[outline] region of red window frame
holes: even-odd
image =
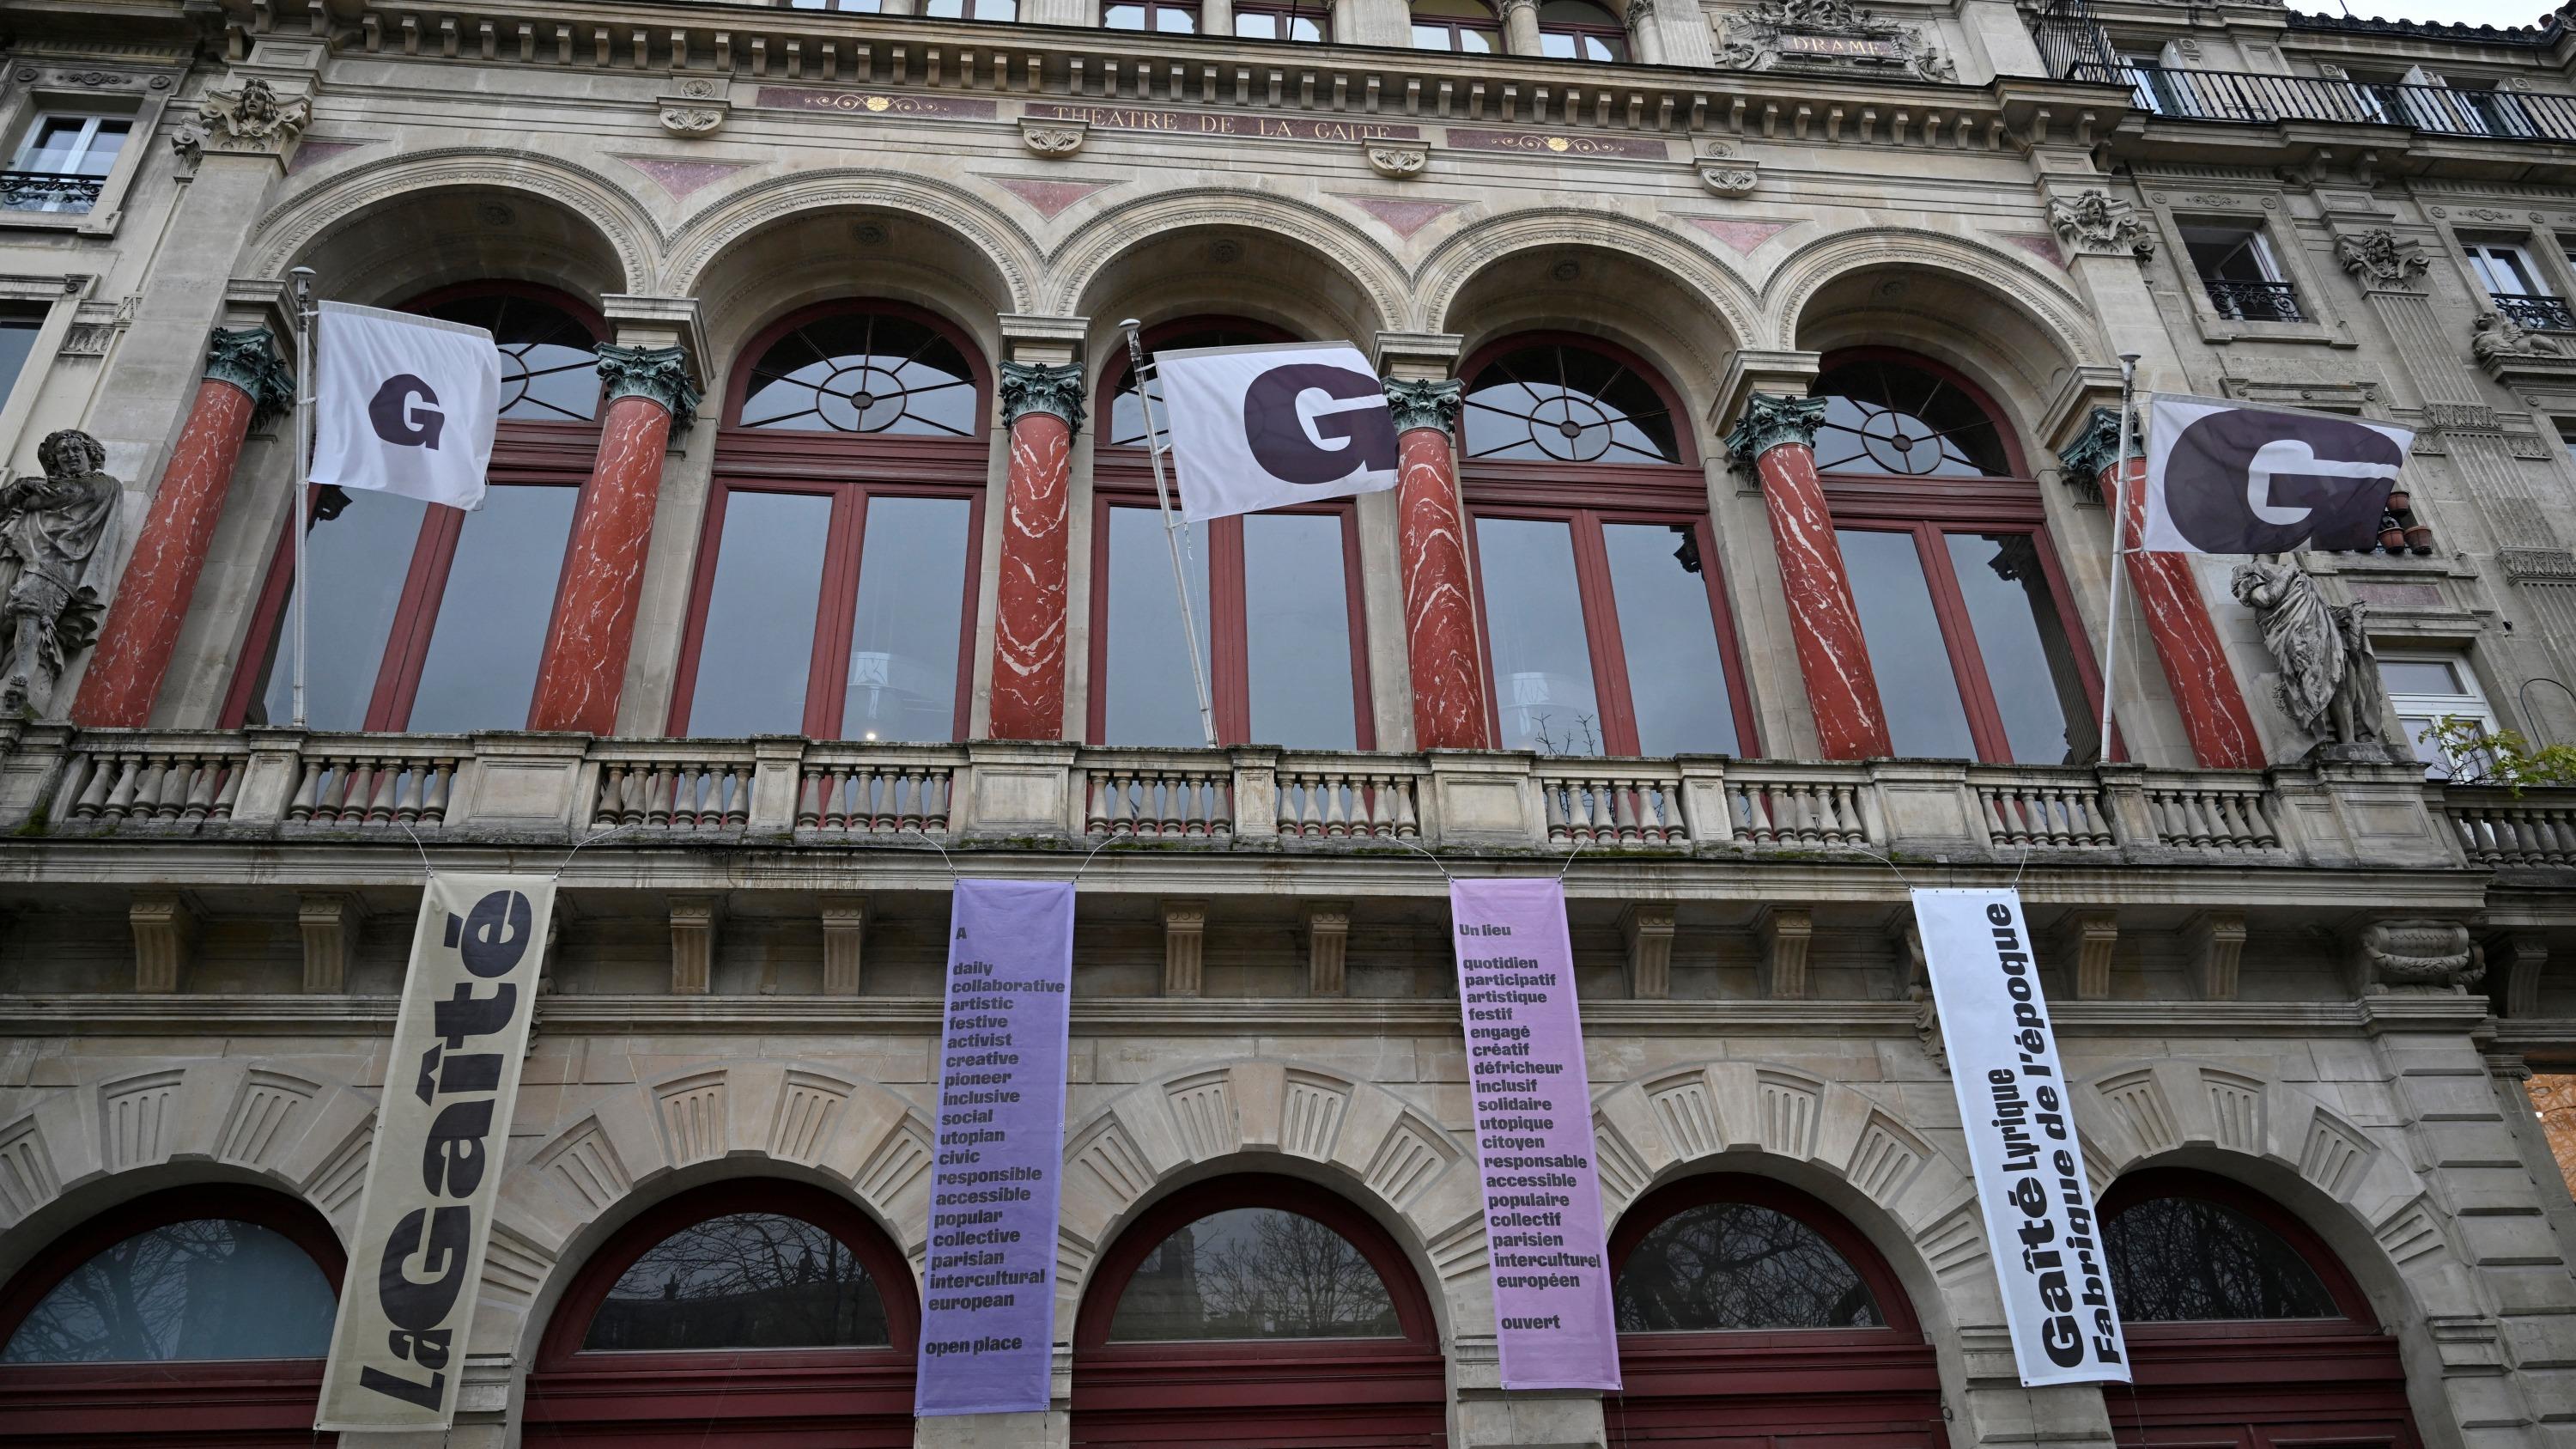
[[[2023,533],[2031,536],[2086,702],[2087,717],[2099,728],[2100,675],[2045,521],[2045,505],[2016,431],[1988,393],[1955,370],[1917,354],[1885,347],[1839,351],[1822,359],[1820,372],[1829,373],[1846,364],[1879,361],[1918,369],[1944,380],[1979,407],[1994,425],[2010,467],[2009,476],[1909,476],[1842,471],[1819,474],[1832,523],[1838,530],[1903,533],[1913,537],[1980,763],[2013,764],[2012,749],[1942,534]]]
[[[1648,1193],[1622,1213],[1608,1243],[1614,1282],[1641,1241],[1680,1213],[1711,1204],[1739,1203],[1776,1210],[1817,1232],[1856,1271],[1875,1299],[1886,1326],[1876,1328],[1620,1334],[1621,1391],[1604,1397],[1605,1420],[1612,1446],[1702,1443],[1713,1424],[1724,1424],[1727,1441],[1768,1442],[1790,1447],[1805,1439],[1889,1449],[1902,1445],[1946,1446],[1937,1359],[1900,1281],[1873,1244],[1849,1221],[1817,1198],[1774,1180],[1745,1174],[1711,1173],[1682,1178]]]
[[[292,1444],[335,1442],[336,1436],[311,1431],[327,1360],[313,1358],[0,1366],[0,1442],[35,1443],[132,1441],[140,1445],[167,1445],[221,1435],[226,1442]],[[35,1255],[0,1291],[0,1344],[5,1344],[47,1293],[98,1254],[139,1233],[193,1219],[224,1218],[250,1222],[278,1232],[311,1258],[337,1297],[346,1273],[346,1258],[330,1223],[311,1205],[273,1190],[238,1184],[208,1183],[154,1192],[113,1207],[67,1230]]]
[[[1157,1443],[1191,1447],[1222,1443],[1257,1419],[1267,1441],[1328,1443],[1361,1442],[1385,1448],[1443,1445],[1448,1410],[1445,1367],[1432,1308],[1415,1269],[1385,1229],[1347,1199],[1302,1179],[1266,1174],[1224,1176],[1184,1189],[1140,1215],[1104,1252],[1085,1291],[1075,1326],[1072,1404],[1075,1442],[1122,1446]],[[1242,1340],[1112,1343],[1107,1337],[1118,1303],[1144,1259],[1175,1231],[1214,1212],[1247,1207],[1276,1207],[1320,1221],[1354,1246],[1384,1281],[1395,1308],[1400,1336],[1382,1339]]]
[[[1273,16],[1279,23],[1280,34],[1272,38],[1281,43],[1328,43],[1333,39],[1332,10],[1330,4],[1311,0],[1239,0],[1234,8],[1235,30],[1237,38],[1262,38],[1242,36],[1241,23],[1244,16],[1257,14]],[[1294,21],[1312,21],[1319,33],[1310,39],[1293,34]]]
[[[466,515],[459,509],[434,503],[425,509],[361,730],[396,733],[408,725]],[[553,486],[580,489],[566,543],[566,562],[592,499],[588,486],[595,465],[599,430],[596,416],[588,423],[508,419],[498,422],[486,481],[493,487]],[[287,614],[294,581],[293,554],[295,521],[281,527],[267,577],[255,601],[244,648],[227,691],[222,718],[227,729],[242,726],[269,671],[284,666],[290,643]],[[604,318],[583,300],[541,285],[513,282],[478,282],[439,288],[409,300],[400,310],[415,311],[453,301],[492,296],[520,297],[558,307],[600,341],[608,336]],[[300,519],[311,527],[320,490],[306,487]],[[561,600],[562,574],[560,567],[556,595],[549,607],[548,625]]]
[[[966,361],[977,390],[973,417],[989,425],[993,381],[985,358],[971,337],[937,313],[902,302],[838,300],[801,309],[775,321],[743,349],[726,393],[710,495],[694,565],[689,606],[665,733],[674,738],[687,736],[728,500],[735,491],[828,497],[832,506],[802,722],[803,734],[825,740],[840,738],[868,500],[879,496],[964,500],[969,504],[952,740],[969,734],[984,505],[990,467],[990,437],[951,438],[747,428],[738,425],[756,364],[774,344],[797,328],[833,315],[872,312],[922,323],[945,335]]]
[[[1722,572],[1707,491],[1687,411],[1661,372],[1626,349],[1587,334],[1535,330],[1506,336],[1479,349],[1459,371],[1469,387],[1496,356],[1542,344],[1577,347],[1609,357],[1650,384],[1672,418],[1680,462],[1662,465],[1468,459],[1465,450],[1465,415],[1462,409],[1454,434],[1470,562],[1476,579],[1474,607],[1481,650],[1490,639],[1475,521],[1483,517],[1567,522],[1573,541],[1577,579],[1606,757],[1637,756],[1640,746],[1602,523],[1693,526],[1724,670],[1740,758],[1759,758],[1759,737]],[[1498,680],[1486,653],[1485,701],[1491,739],[1503,739]]]
[[[1093,416],[1099,420],[1094,456],[1086,738],[1095,745],[1118,744],[1106,738],[1109,668],[1108,606],[1110,510],[1114,507],[1157,508],[1150,460],[1143,445],[1116,445],[1107,440],[1113,404],[1132,370],[1122,353],[1100,376]],[[1243,519],[1231,516],[1195,526],[1206,557],[1210,619],[1202,621],[1211,658],[1210,691],[1221,745],[1251,744],[1250,661],[1244,582]],[[1340,499],[1265,512],[1330,516],[1340,519],[1348,619],[1355,750],[1376,749],[1356,509],[1350,499]],[[1146,328],[1142,338],[1148,351],[1185,335],[1212,330],[1240,331],[1280,342],[1295,340],[1269,324],[1236,317],[1201,316]],[[1169,587],[1160,568],[1148,587]]]
[[[1606,64],[1625,64],[1633,61],[1632,46],[1626,25],[1618,23],[1619,16],[1605,5],[1597,6],[1612,16],[1612,24],[1544,20],[1545,0],[1540,0],[1538,28],[1542,38],[1549,35],[1571,36],[1576,39],[1576,55],[1568,58]],[[1611,55],[1606,59],[1583,55],[1582,41],[1586,38],[1598,40]]]
[[[856,1204],[811,1184],[768,1178],[735,1178],[684,1191],[636,1216],[583,1264],[549,1318],[525,1392],[524,1432],[529,1443],[601,1438],[644,1449],[750,1442],[834,1443],[856,1449],[909,1449],[914,1437],[912,1415],[919,1308],[911,1267],[886,1233]],[[580,1348],[594,1317],[620,1276],[650,1249],[691,1224],[734,1213],[775,1213],[799,1218],[827,1231],[848,1248],[876,1286],[887,1313],[890,1347],[729,1351],[589,1352]]]

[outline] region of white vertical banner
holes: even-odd
[[[2009,889],[1915,889],[1911,893],[1984,1221],[2021,1380],[2026,1385],[2130,1381],[2127,1354],[2070,1100],[2017,891]]]
[[[537,992],[555,887],[551,876],[430,875],[424,891],[317,1418],[316,1431],[444,1429],[451,1424]]]

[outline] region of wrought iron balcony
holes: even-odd
[[[0,210],[64,213],[85,213],[92,209],[101,194],[104,178],[48,172],[0,171]]]
[[[2490,301],[2495,311],[2525,330],[2553,332],[2576,332],[2576,313],[2565,300],[2546,296],[2495,293],[2490,295]]]
[[[2229,280],[2210,278],[2204,280],[2210,298],[2221,317],[2236,321],[2269,322],[2300,322],[2306,320],[2298,304],[2294,286],[2285,282]]]
[[[2260,123],[2299,120],[2391,126],[2444,135],[2576,141],[2576,97],[2508,91],[2180,69],[2078,60],[2065,68],[2068,79],[2129,87],[2137,107],[2160,117],[2198,121]]]

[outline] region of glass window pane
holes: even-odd
[[[1975,751],[1963,705],[1912,534],[1837,530],[1862,627],[1867,651],[1896,753],[1907,757],[1974,759]]]
[[[1714,1203],[1688,1209],[1659,1224],[1640,1241],[1621,1269],[1615,1288],[1617,1326],[1622,1333],[1885,1327],[1885,1320],[1861,1274],[1813,1228],[1773,1209],[1744,1203]]]
[[[2134,1204],[2110,1220],[2103,1233],[2114,1295],[2124,1322],[2339,1318],[2340,1314],[2315,1270],[2272,1229],[2232,1207],[2196,1198],[2169,1197]]]
[[[1603,525],[1627,675],[1642,754],[1736,753],[1739,747],[1721,650],[1694,530],[1668,525]]]
[[[126,1239],[86,1262],[45,1295],[0,1350],[0,1363],[13,1364],[312,1358],[326,1357],[337,1304],[332,1286],[309,1256],[285,1236],[264,1225],[211,1217],[155,1228]]]
[[[1446,26],[1415,24],[1412,28],[1413,48],[1428,50],[1444,51],[1452,49],[1450,28]]]
[[[1251,738],[1295,749],[1350,750],[1357,745],[1343,520],[1338,516],[1319,514],[1254,514],[1242,519]]]
[[[1469,29],[1462,27],[1456,32],[1458,42],[1457,49],[1463,52],[1486,54],[1498,53],[1500,46],[1493,32]]]
[[[687,733],[705,738],[803,732],[805,699],[832,501],[821,495],[731,492],[726,496],[722,541],[708,605]]]
[[[363,728],[400,598],[419,539],[426,504],[388,493],[351,493],[335,519],[314,521],[308,538],[307,568],[315,602],[307,613],[307,716],[311,729],[346,732]],[[246,722],[283,725],[292,722],[293,591],[281,613],[265,678]]]
[[[1282,17],[1272,13],[1255,11],[1245,12],[1240,11],[1235,15],[1234,32],[1239,38],[1279,39],[1279,23]]]
[[[14,384],[32,351],[41,323],[40,317],[0,316],[0,405],[4,405]]]
[[[1493,679],[1501,721],[1501,747],[1560,755],[1600,755],[1606,753],[1569,528],[1564,522],[1479,518],[1475,525]]]
[[[1945,534],[1955,580],[1965,601],[1990,688],[2016,763],[2071,764],[2094,759],[2099,735],[2069,640],[2037,552],[2037,540],[2032,534]]]
[[[878,1290],[847,1245],[816,1225],[777,1213],[741,1213],[712,1218],[684,1229],[651,1248],[620,1276],[592,1320],[582,1345],[585,1351],[650,1351],[891,1346],[887,1318]]]
[[[579,495],[577,487],[501,486],[488,489],[483,509],[466,515],[439,608],[408,728],[420,732],[524,728]]]
[[[967,500],[881,497],[867,503],[848,682],[841,724],[842,738],[884,741],[948,741],[956,736],[955,709],[971,506]]]
[[[1579,37],[1563,33],[1543,33],[1541,37],[1542,55],[1559,58],[1576,58]]]
[[[1153,7],[1155,30],[1166,33],[1195,33],[1197,18],[1195,10],[1165,5],[1158,5]]]
[[[2391,693],[2466,695],[2454,666],[2448,662],[2436,660],[2407,660],[2382,658],[2379,666],[2384,688]]]
[[[1223,1210],[1193,1222],[1158,1244],[1139,1266],[1120,1299],[1110,1330],[1111,1341],[1375,1338],[1398,1337],[1400,1330],[1387,1286],[1357,1248],[1324,1223],[1286,1210],[1258,1207]]]
[[[1145,7],[1139,4],[1115,4],[1104,7],[1103,24],[1105,28],[1129,30],[1143,30]]]
[[[753,387],[740,409],[740,425],[753,428],[940,437],[977,436],[977,391],[971,366],[945,334],[912,319],[873,313],[851,313],[822,318],[794,329],[764,352],[753,368]]]
[[[1105,743],[1120,745],[1198,747],[1205,741],[1180,613],[1175,600],[1162,521],[1156,509],[1111,508],[1109,522],[1104,679],[1094,681],[1093,688],[1105,690]],[[1207,548],[1206,529],[1198,528],[1184,559],[1203,666],[1209,658]]]

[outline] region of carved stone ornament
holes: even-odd
[[[670,411],[675,428],[688,426],[701,396],[691,380],[685,352],[678,347],[636,348],[603,343],[596,346],[597,369],[604,386],[604,401],[611,402],[626,396],[644,397]]]
[[[118,480],[103,471],[104,449],[92,435],[74,429],[48,435],[37,449],[42,475],[17,479],[0,489],[0,714],[15,719],[43,717],[68,659],[94,645],[103,608],[95,578],[111,548],[123,491]]]
[[[2364,927],[2355,942],[2355,969],[2363,991],[2407,991],[2463,994],[2485,977],[2485,964],[2464,924],[2426,918],[2374,922]]]
[[[2411,239],[2401,239],[2385,228],[2338,237],[2334,251],[2339,264],[2367,288],[2414,290],[2429,266],[2429,259],[2421,254],[2421,244]]]
[[[1047,413],[1063,419],[1072,431],[1078,432],[1084,422],[1083,371],[1079,364],[1055,365],[1006,361],[1000,364],[999,388],[1004,425],[1010,426],[1029,413]]]
[[[1396,179],[1407,179],[1418,175],[1426,169],[1429,161],[1429,151],[1426,146],[1384,142],[1363,142],[1363,150],[1369,165],[1381,175]]]
[[[1463,406],[1463,384],[1455,379],[1437,380],[1388,380],[1382,386],[1398,433],[1425,428],[1446,432]]]
[[[2385,707],[2376,655],[2366,624],[2367,604],[2329,606],[2313,579],[2294,562],[2259,555],[2238,566],[2230,579],[2233,596],[2254,611],[2265,644],[2279,668],[2274,694],[2283,713],[2304,732],[2320,741],[2319,757],[2346,760],[2392,760],[2399,757],[2380,740],[2380,726]]]
[[[2067,249],[2074,254],[2126,254],[2146,262],[2154,252],[2153,236],[2130,202],[2110,197],[2099,189],[2088,189],[2072,200],[2052,196],[2048,202],[2048,220]]]
[[[1758,393],[1749,395],[1743,413],[1724,441],[1734,467],[1751,474],[1759,457],[1771,448],[1788,442],[1812,448],[1815,432],[1824,420],[1827,404],[1823,398],[1782,396]]]
[[[702,137],[712,135],[721,129],[728,118],[729,109],[722,101],[686,100],[665,99],[658,114],[660,123],[668,133],[683,137]]]
[[[2488,375],[2515,388],[2576,386],[2576,339],[2529,331],[2501,313],[2482,312],[2472,321],[2470,345],[2473,358]]]
[[[311,102],[302,97],[281,100],[263,78],[250,77],[234,90],[211,89],[201,102],[196,118],[173,135],[173,146],[191,169],[207,154],[283,155],[310,122]]]
[[[1956,64],[1926,40],[1920,28],[1877,16],[1844,0],[1757,0],[1728,19],[1715,64],[1722,69],[1764,71],[1782,65],[1805,69],[1878,71],[1899,70],[1926,81],[1955,82]]]
[[[2119,450],[2120,419],[2116,408],[2097,406],[2091,410],[2080,434],[2057,454],[2064,467],[2067,485],[2085,500],[2098,504],[2104,501],[2100,480]],[[2133,426],[2128,455],[2133,458],[2142,456],[2142,432]]]
[[[1733,199],[1749,195],[1759,186],[1759,164],[1749,159],[1731,156],[1702,158],[1693,163],[1698,178],[1705,189],[1717,196]]]
[[[1044,121],[1023,118],[1019,125],[1024,144],[1031,152],[1042,157],[1059,158],[1072,156],[1080,150],[1087,136],[1088,124],[1080,121]]]
[[[294,396],[292,375],[278,354],[270,331],[256,327],[245,329],[216,329],[211,332],[203,376],[239,388],[252,398],[254,428],[290,409]]]

